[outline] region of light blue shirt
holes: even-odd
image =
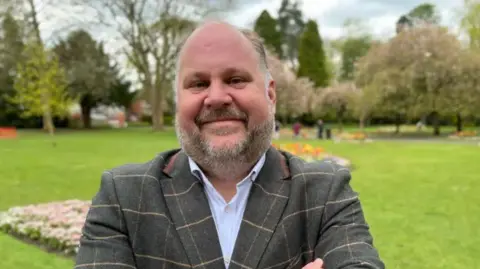
[[[236,240],[240,227],[250,191],[252,185],[259,173],[265,162],[265,153],[255,165],[247,177],[246,177],[237,184],[237,191],[233,198],[227,203],[221,195],[214,187],[199,167],[193,160],[189,158],[189,163],[192,174],[203,181],[206,194],[214,220],[216,227],[226,268],[228,268]]]

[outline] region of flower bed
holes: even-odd
[[[342,132],[335,136],[335,140],[338,141],[350,141],[367,142],[371,142],[371,141],[365,133],[361,132],[356,132],[352,133]]]
[[[480,137],[478,137],[478,135],[476,131],[460,131],[462,132],[457,132],[449,136],[449,138],[454,139],[460,139],[464,138],[471,139],[480,139]]]
[[[319,147],[314,147],[309,144],[296,143],[291,144],[280,144],[282,145],[272,144],[276,148],[288,152],[297,156],[309,162],[313,161],[322,160],[329,160],[333,161],[338,164],[345,167],[352,168],[351,162],[347,159],[329,154],[323,148]]]
[[[90,205],[90,201],[68,200],[69,201],[56,202],[34,205],[30,205],[23,207],[14,207],[5,212],[0,213],[0,229],[1,231],[30,241],[47,248],[48,250],[61,252],[68,255],[73,255],[77,253],[82,228]]]

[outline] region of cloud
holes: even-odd
[[[321,35],[325,39],[334,39],[343,35],[343,24],[346,19],[353,18],[361,19],[376,38],[387,38],[395,34],[395,24],[399,17],[412,9],[416,6],[425,2],[425,0],[303,0],[302,11],[305,18],[317,21]],[[263,9],[268,10],[272,16],[276,16],[282,0],[237,0],[237,7],[231,12],[226,14],[224,18],[234,25],[242,27],[253,28],[254,22]],[[76,21],[81,21],[83,16],[90,15],[63,7],[54,11],[42,14],[41,23],[42,36],[46,38],[51,37],[58,30]],[[462,5],[462,0],[435,0],[430,2],[436,5],[442,19],[442,24],[448,26],[458,34],[459,30],[455,28],[459,20],[457,11]],[[104,41],[108,52],[113,54],[125,67],[126,59],[117,53],[124,43],[118,41],[113,32],[95,28],[92,33],[96,39]],[[222,0],[207,0],[213,2]],[[55,16],[57,20],[50,20]]]
[[[302,10],[305,18],[316,20],[319,25],[322,35],[328,38],[336,38],[342,35],[343,25],[346,19],[353,18],[357,18],[363,20],[367,25],[375,36],[384,37],[393,35],[395,28],[395,24],[399,17],[408,12],[416,6],[425,2],[424,0],[401,0],[403,1],[392,0],[304,0]],[[248,0],[240,7],[240,10],[231,15],[227,19],[233,24],[244,27],[253,27],[253,22],[263,9],[267,10],[274,16],[275,16],[282,0],[269,1],[265,0],[252,1]],[[458,0],[437,0],[430,2],[436,5],[438,10],[442,17],[442,23],[448,26],[452,27],[456,24],[455,11],[463,4]]]

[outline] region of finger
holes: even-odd
[[[315,263],[311,262],[307,264],[303,267],[301,268],[304,269],[314,269],[315,267],[314,268],[314,264]]]
[[[318,258],[312,263],[314,264],[314,268],[319,269],[321,269],[323,266],[323,260]]]

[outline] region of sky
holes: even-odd
[[[320,32],[323,38],[328,39],[332,39],[340,37],[343,33],[343,24],[346,19],[353,18],[361,19],[368,26],[371,33],[380,38],[393,36],[395,30],[394,26],[399,17],[412,9],[418,5],[427,2],[420,0],[303,0],[302,11],[306,19],[312,19],[318,22]],[[276,17],[278,10],[280,6],[281,0],[244,0],[242,7],[232,16],[228,17],[229,22],[238,26],[251,28],[256,18],[262,10],[267,9],[271,15]],[[458,15],[464,0],[435,0],[429,2],[436,5],[439,12],[442,18],[442,24],[450,26],[453,31],[457,31],[456,26],[459,20]]]
[[[301,7],[305,20],[312,19],[317,22],[321,36],[325,40],[330,40],[338,38],[344,34],[343,23],[350,18],[360,19],[367,26],[367,30],[379,39],[387,39],[395,34],[395,24],[399,17],[407,13],[416,6],[426,2],[421,0],[304,0]],[[254,21],[265,8],[275,18],[282,0],[239,0],[237,8],[230,14],[225,15],[225,20],[236,26],[253,29]],[[71,10],[65,13],[66,7],[58,7],[62,12],[55,11],[49,12],[40,12],[41,20],[41,31],[44,39],[48,40],[58,32],[65,33],[69,25],[76,25],[86,17],[91,16],[80,10]],[[433,0],[429,3],[435,4],[441,16],[441,24],[448,26],[454,33],[459,34],[458,26],[460,13],[464,0]],[[120,52],[123,44],[108,31],[99,30],[94,26],[89,29],[95,39],[104,41],[106,51],[115,56],[122,66],[126,66],[125,59]],[[135,80],[135,72],[125,70],[129,78]],[[34,0],[40,5],[46,0]],[[207,0],[211,1],[225,1],[223,0]],[[44,10],[54,10],[45,8]],[[96,16],[92,13],[91,17]]]

